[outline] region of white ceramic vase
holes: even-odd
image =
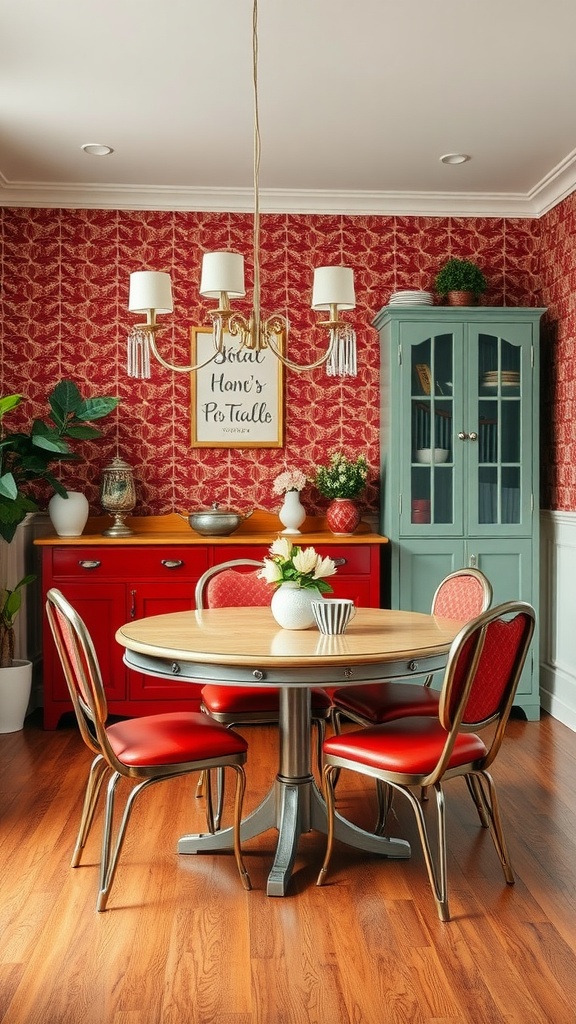
[[[300,588],[296,582],[285,582],[278,587],[271,598],[271,609],[273,617],[282,628],[295,630],[308,628],[316,623],[312,612],[311,601],[320,599],[320,593],[317,588]]]
[[[283,504],[278,514],[281,521],[285,528],[281,533],[285,535],[291,535],[300,534],[300,528],[306,517],[306,512],[300,500],[300,491],[293,489],[285,492]]]
[[[32,661],[14,659],[11,667],[0,668],[0,734],[20,731],[23,727],[26,713],[30,699],[32,680]]]
[[[48,507],[49,515],[57,535],[67,537],[80,536],[86,524],[89,513],[89,504],[84,494],[80,492],[69,491],[66,499],[55,493],[49,502]]]

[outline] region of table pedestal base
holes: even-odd
[[[290,878],[300,836],[313,829],[325,834],[327,830],[327,814],[325,802],[310,771],[310,694],[308,690],[297,688],[287,688],[281,692],[280,719],[280,770],[273,786],[258,807],[241,824],[241,840],[244,842],[273,828],[279,830],[274,862],[267,883],[267,896],[285,896]],[[404,840],[379,836],[364,830],[336,814],[335,837],[348,845],[390,858],[409,858],[411,845]],[[182,855],[233,849],[233,829],[227,828],[217,832],[183,836],[178,843],[178,851]]]

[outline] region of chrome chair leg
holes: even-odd
[[[335,827],[335,808],[334,785],[334,777],[338,770],[335,766],[329,765],[324,768],[324,793],[327,809],[327,844],[323,863],[317,879],[317,886],[322,886],[325,881],[333,848]]]
[[[384,835],[385,827],[388,816],[392,807],[393,799],[393,789],[381,780],[377,778],[376,783],[376,789],[378,813],[375,829],[374,830],[376,835]]]
[[[464,777],[469,791],[477,810],[482,827],[486,828],[490,828],[489,812],[487,807],[486,798],[484,794],[479,780],[477,776],[471,774]]]
[[[487,816],[491,836],[502,866],[506,883],[512,885],[515,881],[513,869],[504,835],[495,785],[490,774],[485,769],[474,776],[482,796],[483,803]]]
[[[108,770],[108,766],[101,755],[97,755],[91,765],[86,788],[79,829],[71,861],[71,867],[76,867],[80,864],[81,855],[92,825],[97,804],[103,781]]]
[[[246,776],[243,766],[232,765],[236,773],[236,783],[234,817],[234,851],[237,865],[243,886],[245,890],[250,891],[252,887],[250,878],[243,861],[240,840],[240,830],[241,826],[243,802],[246,784]]]

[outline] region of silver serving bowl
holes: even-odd
[[[203,536],[227,536],[233,533],[245,519],[252,515],[253,510],[243,513],[223,508],[216,502],[209,509],[193,511],[181,517],[187,520],[191,528]]]

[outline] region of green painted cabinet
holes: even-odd
[[[390,607],[428,611],[437,585],[446,574],[465,565],[481,568],[492,582],[495,603],[520,598],[538,608],[539,573],[538,514],[539,473],[539,325],[544,309],[502,307],[390,307],[382,308],[374,322],[381,338],[381,529],[390,538]],[[517,704],[531,720],[539,718],[539,666],[537,636],[518,690]]]

